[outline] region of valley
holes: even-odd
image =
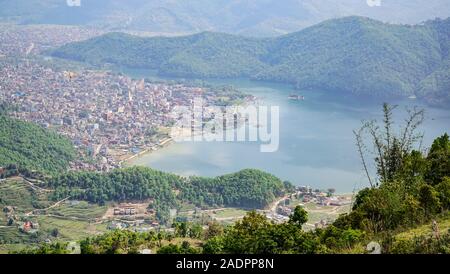
[[[160,75],[189,78],[243,78],[285,83],[289,84],[300,90],[322,90],[336,94],[350,94],[362,97],[385,99],[416,97],[432,105],[444,107],[449,105],[447,64],[448,62],[449,34],[450,19],[438,19],[419,25],[401,25],[389,24],[367,18],[353,16],[337,19],[329,20],[297,32],[273,38],[252,38],[221,33],[205,32],[187,36],[175,37],[152,37],[148,38],[119,33],[111,33],[81,42],[72,43],[47,52],[50,56],[78,61],[101,67],[119,66],[154,70]]]
[[[63,0],[0,0],[0,254],[196,254],[200,255],[349,254],[448,254],[450,249],[450,19],[450,7],[445,0],[380,0],[320,0],[170,0],[103,0],[70,2]]]

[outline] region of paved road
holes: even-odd
[[[285,196],[281,198],[280,198],[274,202],[273,203],[270,208],[269,211],[274,212],[272,213],[276,213],[276,209],[278,205],[278,204],[287,199],[292,195],[294,194],[294,195],[298,193],[297,191],[296,193],[292,193]]]

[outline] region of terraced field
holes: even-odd
[[[31,238],[29,234],[22,233],[18,230],[16,226],[9,226],[5,227],[1,227],[0,230],[0,247],[2,242],[3,243],[16,244],[21,243],[27,243],[31,241]]]
[[[7,206],[13,206],[17,207],[17,212],[25,212],[30,211],[34,209],[38,209],[48,207],[52,202],[48,200],[48,195],[47,193],[35,190],[26,182],[20,178],[13,178],[15,179],[10,179],[0,182],[0,208]]]
[[[86,220],[91,220],[95,219],[100,218],[106,213],[107,207],[105,206],[100,206],[87,203],[89,202],[81,201],[77,202],[67,201],[61,205],[52,209],[48,210],[48,214],[55,215],[63,217],[74,218]]]
[[[82,201],[64,201],[58,204],[48,199],[49,192],[40,190],[21,178],[15,178],[6,180],[0,182],[0,253],[6,253],[23,249],[25,246],[30,247],[36,243],[49,239],[53,241],[76,241],[96,234],[103,233],[107,230],[107,224],[96,223],[96,219],[101,218],[107,210],[107,206],[101,206]],[[24,233],[19,230],[19,226],[26,220],[30,220],[39,223],[39,228],[37,233]],[[7,208],[14,208],[10,216],[14,216],[15,221],[12,225],[8,226],[8,213],[2,210]],[[32,211],[41,208],[40,212]]]

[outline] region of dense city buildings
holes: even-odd
[[[49,47],[87,38],[98,33],[94,30],[57,26],[40,28],[11,26],[2,30],[0,52],[3,56],[0,60],[0,100],[17,108],[10,114],[17,118],[35,123],[47,128],[51,128],[71,139],[80,152],[80,160],[73,164],[73,169],[96,170],[106,171],[119,166],[123,160],[144,151],[155,149],[170,140],[167,134],[160,133],[160,129],[169,126],[174,122],[170,112],[174,106],[190,106],[195,98],[202,97],[206,103],[213,101],[215,97],[208,88],[204,88],[179,84],[154,83],[141,79],[133,79],[122,74],[106,71],[79,69],[75,71],[62,70],[53,66],[54,62],[45,62],[34,56]]]
[[[177,84],[147,83],[144,79],[134,80],[127,76],[109,72],[91,71],[85,70],[78,72],[56,71],[51,68],[30,62],[20,62],[16,64],[2,63],[0,70],[0,93],[4,102],[17,107],[11,114],[17,118],[36,123],[47,128],[52,128],[71,139],[78,148],[89,156],[99,159],[101,164],[96,169],[105,170],[118,166],[123,157],[158,145],[162,140],[150,141],[152,136],[156,134],[159,128],[170,125],[171,119],[171,109],[176,105],[190,105],[195,96],[202,96],[204,89]],[[75,168],[90,168],[81,162]]]
[[[40,25],[18,25],[1,23],[0,26],[0,57],[19,57],[30,56],[44,52],[46,50],[63,45],[67,43],[84,40],[105,33],[102,31],[97,29],[91,28],[72,26]]]

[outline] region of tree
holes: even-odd
[[[373,158],[377,168],[378,181],[381,183],[394,180],[396,176],[402,168],[404,162],[404,158],[413,150],[414,145],[419,144],[419,150],[423,134],[417,132],[418,127],[424,122],[424,110],[415,108],[413,109],[407,109],[408,116],[405,120],[405,123],[398,133],[394,132],[392,128],[393,122],[392,114],[396,106],[391,106],[386,103],[383,106],[383,126],[378,125],[376,120],[364,122],[362,126],[358,131],[354,131],[356,142],[362,163],[368,179],[369,184],[373,187],[378,186],[378,182],[374,184],[369,172],[366,156],[367,151]],[[373,150],[368,149],[369,146],[364,142],[369,139]]]
[[[67,254],[70,252],[67,248],[68,244],[66,243],[61,243],[56,243],[49,244],[45,243],[41,244],[36,248],[27,248],[16,253],[21,254],[37,254],[41,255],[50,254]]]
[[[183,250],[188,250],[191,246],[189,242],[187,241],[183,241],[181,247]]]
[[[364,204],[374,190],[373,188],[364,188],[357,193],[354,201],[353,204],[352,210],[354,211]]]
[[[203,246],[203,253],[206,254],[221,254],[223,251],[223,241],[222,237],[218,236],[216,237],[209,238]]]
[[[180,237],[187,237],[189,229],[189,226],[187,222],[180,222],[176,225],[175,229],[175,233]]]
[[[157,254],[198,254],[199,252],[200,251],[193,247],[192,248],[189,242],[185,241],[183,241],[181,245],[181,246],[175,244],[171,244],[161,247],[157,252]]]
[[[408,185],[408,187],[412,187],[412,184],[422,180],[427,170],[428,164],[427,160],[420,151],[414,150],[405,156],[403,162],[400,177],[403,178]]]
[[[445,177],[443,181],[435,187],[438,193],[440,202],[441,202],[443,208],[448,209],[450,209],[450,177]]]
[[[438,184],[442,181],[445,176],[450,177],[450,141],[447,133],[442,136],[438,138],[434,141],[428,154],[427,160],[429,161],[429,167],[427,172],[425,178],[429,181],[434,185]]]
[[[162,242],[166,237],[166,233],[163,231],[159,231],[156,235],[156,239],[158,243],[158,247],[162,247]]]
[[[182,254],[181,249],[178,245],[172,244],[167,244],[169,245],[164,246],[159,249],[158,248],[157,254]]]
[[[419,193],[419,200],[424,210],[427,217],[429,217],[433,214],[437,213],[440,209],[441,208],[441,204],[439,200],[439,195],[437,191],[431,186],[427,184],[425,184],[420,188]]]
[[[219,223],[217,221],[213,221],[208,223],[208,227],[205,231],[204,234],[204,238],[207,239],[213,238],[218,236],[222,236],[224,231],[223,226]]]
[[[359,241],[360,241],[364,233],[362,231],[358,230],[350,229],[348,229],[343,231],[340,237],[341,245],[345,247],[346,248],[352,248],[350,247]]]
[[[328,197],[332,197],[336,191],[334,188],[329,188],[327,191],[327,193]]]
[[[54,228],[53,230],[52,228],[51,235],[56,238],[59,236],[59,232],[58,228]]]
[[[202,226],[200,224],[196,223],[194,224],[192,224],[189,230],[189,237],[193,238],[197,238],[197,239],[201,237],[203,230]]]
[[[289,222],[296,225],[300,227],[306,223],[308,219],[308,213],[300,206],[296,206],[293,213],[289,218]]]
[[[277,245],[276,241],[270,235],[273,224],[263,215],[258,214],[255,210],[247,214],[243,219],[236,222],[234,226],[227,231],[224,237],[223,245],[223,249],[226,253],[239,254],[260,254],[275,253],[275,249]]]
[[[7,224],[7,226],[12,226],[14,223],[14,219],[13,218],[9,218]]]

